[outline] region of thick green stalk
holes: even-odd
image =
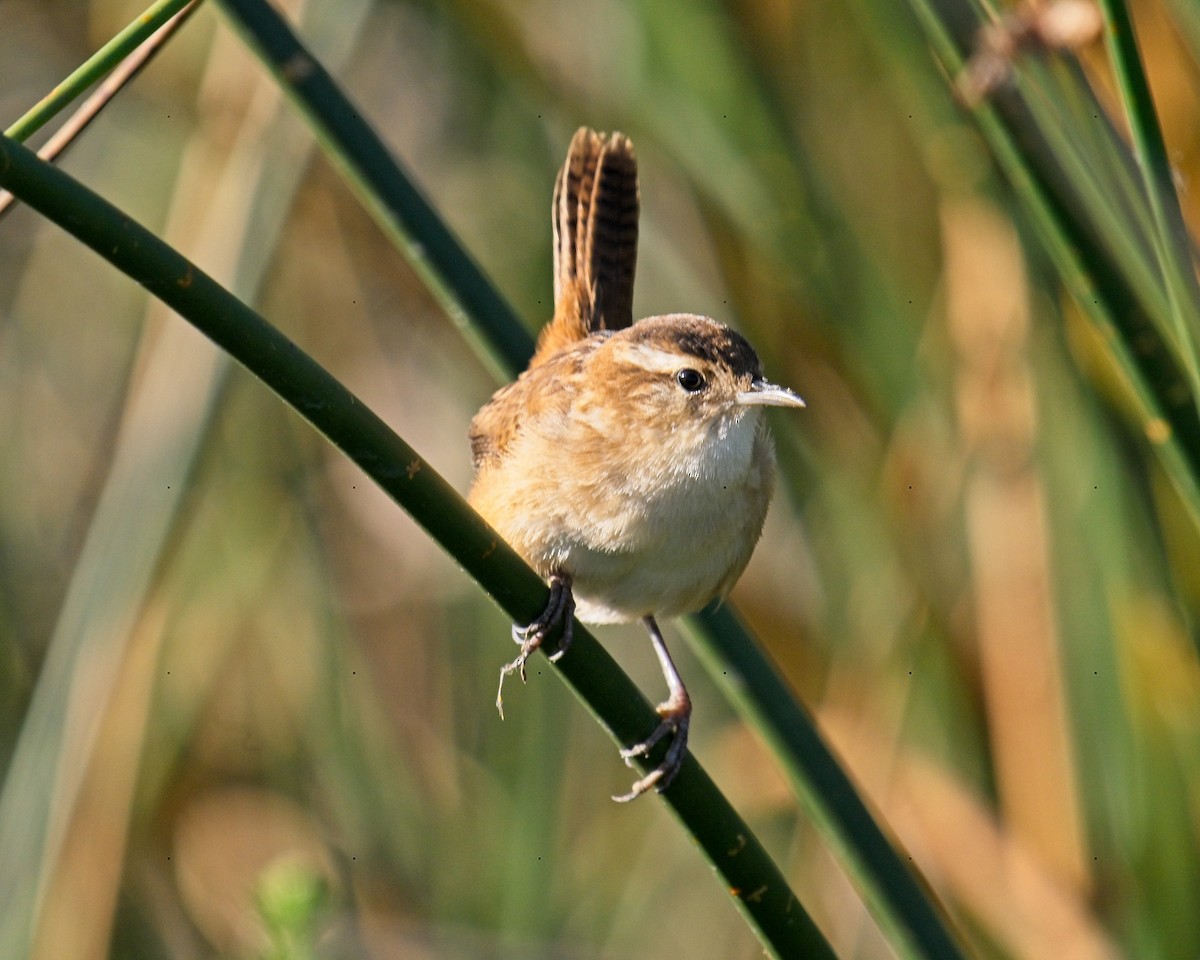
[[[363,200],[406,252],[419,251],[418,267],[440,295],[467,312],[454,318],[475,344],[491,344],[489,355],[501,358],[507,377],[523,369],[532,351],[532,341],[504,303],[442,223],[355,108],[273,8],[262,0],[221,0],[310,120],[338,165],[348,171]],[[927,892],[877,825],[861,834],[853,829],[859,815],[872,819],[810,719],[776,677],[768,687],[756,684],[772,670],[759,655],[761,669],[748,671],[749,693],[734,702],[778,701],[781,689],[791,702],[788,710],[763,707],[746,714],[756,724],[768,717],[781,724],[799,723],[803,730],[793,737],[779,726],[763,728],[765,739],[781,750],[794,751],[798,738],[820,747],[780,755],[808,808],[820,812],[815,818],[833,848],[847,853],[849,870],[885,928],[898,934],[895,944],[905,956],[955,958],[961,955]],[[723,652],[730,648],[716,634],[707,641],[710,649]],[[401,202],[410,197],[421,201],[407,214]],[[473,292],[480,282],[493,291],[484,298]],[[730,665],[726,663],[713,671],[719,677]],[[880,842],[889,848],[881,854]]]
[[[948,932],[950,927],[872,814],[814,724],[735,612],[724,605],[685,620],[696,648],[729,698],[766,740],[782,765],[807,814],[815,821],[888,933],[890,942],[901,956],[955,958],[965,955]]]
[[[264,382],[355,463],[402,507],[480,583],[515,621],[529,622],[545,605],[546,585],[424,460],[363,403],[289,339],[188,260],[103,199],[9,138],[0,137],[0,185],[79,239],[167,304]],[[662,795],[716,869],[740,910],[774,957],[834,958],[833,952],[759,842],[690,754],[673,786]],[[657,713],[592,635],[577,624],[571,652],[556,665],[565,680],[621,745],[632,745],[657,726]]]

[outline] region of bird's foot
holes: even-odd
[[[503,720],[502,692],[505,679],[514,673],[519,675],[523,683],[527,682],[526,663],[530,656],[541,647],[552,629],[560,622],[564,625],[557,649],[548,657],[551,662],[556,662],[568,651],[573,635],[573,620],[575,607],[571,578],[565,574],[557,574],[550,578],[550,593],[544,611],[528,625],[512,624],[513,641],[520,645],[520,652],[516,658],[502,667],[496,704],[499,714]]]
[[[645,757],[668,734],[673,737],[661,762],[644,777],[634,783],[628,793],[612,797],[616,802],[625,803],[633,800],[652,789],[662,792],[673,782],[681,767],[687,751],[688,734],[691,712],[690,699],[684,691],[682,696],[673,696],[656,708],[661,720],[653,732],[644,740],[620,751],[628,766],[633,766],[635,759]]]

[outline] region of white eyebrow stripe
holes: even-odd
[[[619,348],[620,359],[650,372],[661,373],[673,372],[686,364],[688,359],[685,355],[652,347],[645,344],[621,344]]]

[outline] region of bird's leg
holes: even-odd
[[[512,639],[522,647],[518,657],[502,668],[496,706],[503,719],[502,691],[505,679],[514,672],[518,673],[523,683],[527,681],[525,665],[529,657],[540,648],[554,626],[562,622],[563,628],[557,650],[548,657],[551,662],[556,662],[568,651],[573,635],[573,621],[575,606],[571,577],[563,572],[550,577],[550,592],[545,608],[539,616],[527,625],[512,624]]]
[[[672,740],[661,763],[647,775],[633,784],[629,793],[612,798],[618,802],[629,802],[654,787],[660,792],[667,788],[677,775],[686,754],[690,717],[692,709],[690,697],[672,660],[657,624],[651,615],[643,619],[668,686],[669,697],[656,708],[661,722],[645,740],[621,751],[621,755],[631,767],[635,758],[646,756],[665,735],[672,734]]]

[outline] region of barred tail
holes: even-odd
[[[639,203],[639,193],[636,158],[630,139],[619,132],[607,135],[581,127],[572,139],[565,163],[556,180],[553,199],[555,317],[542,333],[537,354],[542,357],[595,331],[620,329],[632,323],[632,295],[636,267]]]

